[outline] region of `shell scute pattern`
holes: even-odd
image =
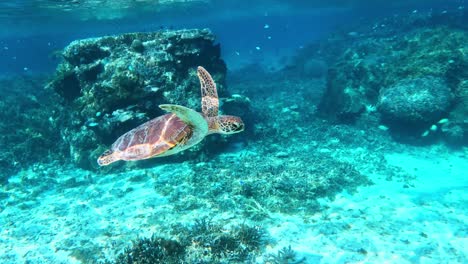
[[[151,120],[131,130],[120,137],[116,141],[112,146],[111,149],[118,158],[124,160],[138,160],[145,159],[157,156],[171,149],[180,144],[184,144],[192,134],[190,127],[181,120],[174,114],[167,114]]]
[[[157,157],[172,155],[199,143],[205,136],[212,133],[231,134],[244,131],[244,124],[240,117],[232,116],[218,116],[219,101],[215,83],[210,74],[202,67],[197,67],[197,74],[200,80],[202,100],[202,114],[190,109],[182,106],[166,104],[159,107],[171,113],[169,113],[151,120],[131,130],[118,138],[112,145],[110,150],[104,152],[98,159],[98,165],[104,166],[119,160],[139,160]]]

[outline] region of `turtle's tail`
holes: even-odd
[[[97,162],[99,166],[105,166],[110,164],[118,160],[114,154],[114,152],[110,150],[106,150],[97,160]]]

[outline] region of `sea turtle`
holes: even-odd
[[[191,147],[200,142],[206,135],[214,133],[227,134],[231,134],[240,132],[244,130],[244,124],[240,117],[224,115],[218,116],[219,101],[217,93],[216,85],[211,76],[203,67],[199,66],[197,72],[201,87],[202,105],[202,114],[193,110],[183,106],[168,104],[158,106],[169,113],[151,120],[129,131],[118,138],[112,145],[110,149],[106,151],[99,157],[97,161],[100,166],[104,166],[119,160],[131,161],[171,155]]]

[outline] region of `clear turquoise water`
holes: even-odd
[[[428,13],[461,15],[461,23],[468,22],[465,1],[275,1],[194,1],[190,3],[174,3],[159,1],[3,1],[0,5],[0,97],[2,145],[0,159],[0,263],[102,263],[115,260],[138,239],[154,236],[177,242],[184,246],[184,261],[166,258],[159,263],[468,263],[468,217],[466,207],[468,203],[468,150],[465,143],[448,144],[439,138],[421,142],[398,141],[381,124],[372,105],[366,107],[366,118],[351,124],[328,119],[316,113],[327,86],[327,65],[311,63],[303,76],[296,64],[304,55],[328,48],[311,44],[342,35],[361,38],[359,29],[375,21],[384,33],[386,17],[402,17]],[[229,94],[248,97],[250,116],[243,116],[250,127],[243,133],[230,137],[210,136],[198,149],[175,156],[102,169],[85,169],[74,163],[64,131],[56,132],[58,111],[70,111],[71,108],[53,108],[59,102],[46,87],[61,60],[59,52],[73,40],[132,32],[149,32],[185,28],[210,28],[217,38],[227,69],[226,86]],[[262,238],[247,237],[244,230],[257,230]],[[398,27],[394,26],[395,34],[387,38],[398,38]],[[230,103],[222,99],[221,110]],[[286,257],[288,249],[294,251],[294,256]],[[201,224],[206,218],[214,224]],[[98,154],[94,153],[88,159],[95,160]],[[345,51],[348,42],[341,41]],[[66,153],[59,157],[53,153]],[[461,32],[468,35],[466,27]]]

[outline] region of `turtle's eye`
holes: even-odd
[[[234,131],[239,132],[244,130],[244,124],[241,122],[235,122],[232,124],[233,130]]]

